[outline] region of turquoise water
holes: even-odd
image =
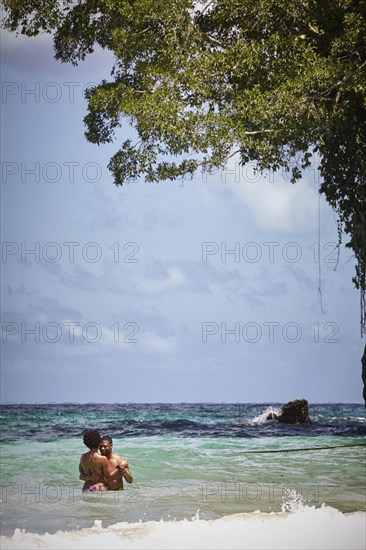
[[[201,519],[210,520],[237,513],[278,512],[289,509],[296,501],[308,506],[320,507],[324,504],[342,512],[365,511],[366,419],[362,405],[310,405],[311,426],[285,426],[273,421],[265,421],[266,412],[277,405],[261,404],[236,404],[112,405],[56,405],[5,405],[1,413],[4,427],[1,450],[2,470],[2,533],[11,535],[17,527],[38,533],[53,533],[59,530],[71,531],[91,526],[97,518],[106,526],[121,522],[192,519],[198,512]],[[82,483],[78,478],[78,466],[80,455],[85,449],[82,442],[82,431],[92,427],[114,437],[114,451],[128,459],[135,482],[122,493],[81,494]]]

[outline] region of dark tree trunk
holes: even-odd
[[[363,390],[363,396],[365,403],[365,409],[366,407],[366,343],[363,356],[361,360],[362,366],[362,379],[364,387]]]

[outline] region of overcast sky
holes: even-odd
[[[147,184],[140,180],[117,189],[108,170],[107,163],[125,137],[135,135],[126,122],[115,143],[99,147],[85,141],[83,118],[86,114],[85,87],[110,77],[112,57],[98,50],[77,68],[54,61],[52,43],[48,35],[32,40],[2,32],[2,226],[2,370],[1,398],[3,402],[284,402],[302,396],[312,402],[362,402],[361,359],[363,348],[359,325],[359,293],[353,288],[354,262],[351,251],[342,246],[336,267],[337,224],[334,214],[324,200],[320,199],[320,256],[319,251],[318,195],[319,179],[315,166],[294,186],[282,172],[259,177],[250,165],[242,167],[234,163],[212,175],[197,173],[193,180]],[[321,280],[322,305],[319,300],[319,276]]]

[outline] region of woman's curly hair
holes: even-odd
[[[85,432],[83,437],[83,441],[86,446],[90,449],[98,447],[101,440],[101,436],[99,432],[99,431],[93,429]]]

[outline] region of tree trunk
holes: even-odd
[[[365,409],[366,407],[366,343],[363,356],[361,360],[362,366],[362,379],[364,387],[363,390],[363,396],[365,403]]]

